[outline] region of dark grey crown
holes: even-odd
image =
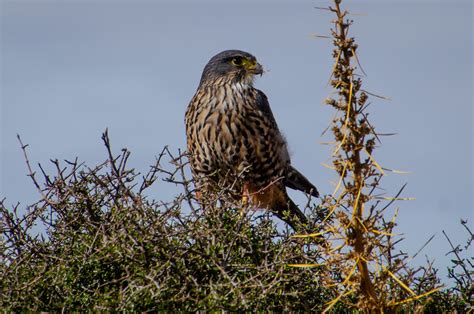
[[[250,60],[256,60],[256,58],[251,54],[247,52],[239,50],[226,50],[219,53],[212,57],[206,65],[203,71],[201,79],[200,84],[210,80],[214,80],[219,77],[223,76],[236,69],[230,62],[233,58],[239,57],[243,57]]]

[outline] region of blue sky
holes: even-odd
[[[173,150],[185,147],[184,112],[197,87],[203,67],[214,54],[225,49],[240,49],[253,53],[269,72],[256,80],[256,86],[267,94],[275,116],[289,143],[294,165],[316,184],[323,194],[332,193],[337,175],[320,164],[329,162],[330,148],[319,143],[331,139],[322,135],[334,112],[322,103],[331,91],[327,84],[332,64],[330,40],[313,38],[311,34],[329,35],[331,14],[312,8],[328,4],[322,1],[248,2],[81,1],[3,1],[1,5],[1,131],[0,195],[9,205],[19,201],[26,205],[39,198],[29,180],[16,136],[18,132],[29,146],[31,162],[46,165],[51,158],[72,159],[77,156],[91,166],[107,158],[99,136],[108,126],[115,151],[125,146],[132,151],[131,166],[145,171],[165,144]],[[412,255],[435,233],[435,238],[422,253],[433,259],[442,272],[451,258],[444,255],[450,249],[441,232],[445,230],[456,244],[468,238],[459,225],[460,218],[468,219],[473,227],[473,45],[473,10],[471,1],[346,1],[344,7],[357,14],[351,17],[356,21],[351,30],[359,45],[358,55],[367,75],[363,80],[365,90],[392,98],[388,101],[371,98],[371,118],[378,131],[399,134],[383,139],[383,145],[373,155],[384,167],[412,172],[408,175],[388,175],[382,182],[388,196],[393,195],[404,183],[408,183],[403,196],[416,197],[415,201],[395,203],[400,209],[398,230],[407,238],[399,247]],[[160,183],[155,189],[156,197],[170,198],[175,190]],[[425,263],[422,254],[412,264]],[[291,193],[301,203],[305,199],[297,193]]]

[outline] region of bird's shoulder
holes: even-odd
[[[267,97],[264,92],[258,89],[255,89],[256,96],[255,97],[255,103],[257,107],[265,116],[270,121],[273,126],[277,127],[277,124],[272,111]]]

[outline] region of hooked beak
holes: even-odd
[[[264,73],[262,65],[258,63],[256,63],[256,64],[248,68],[248,71],[253,74],[256,75],[260,75],[260,76]]]

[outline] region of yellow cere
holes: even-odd
[[[247,68],[250,69],[255,68],[257,63],[256,60],[249,60],[245,58],[243,58],[242,63],[246,69]]]

